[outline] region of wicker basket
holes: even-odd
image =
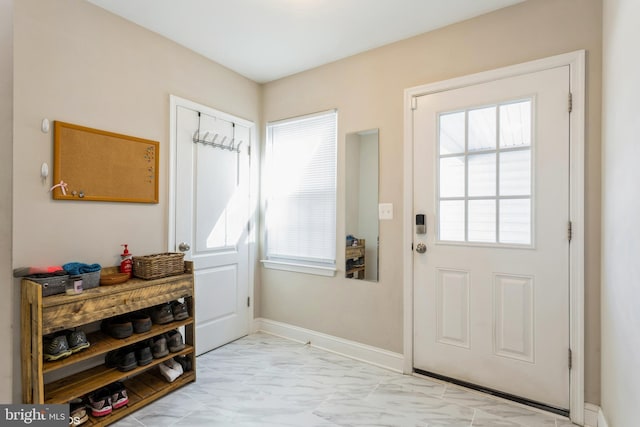
[[[157,254],[145,256],[133,256],[133,276],[144,279],[152,279],[185,273],[184,272],[184,253],[163,253],[161,254]]]

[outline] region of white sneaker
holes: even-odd
[[[165,361],[164,364],[171,368],[171,369],[176,371],[180,374],[177,375],[182,375],[183,373],[183,369],[181,364],[177,362],[173,357],[172,359]]]
[[[172,368],[166,364],[167,362],[158,365],[162,375],[170,383],[174,381],[182,374],[182,370],[178,371],[178,370]]]

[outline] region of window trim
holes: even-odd
[[[335,276],[337,269],[334,263],[334,267],[315,265],[308,263],[298,263],[291,261],[287,261],[271,259],[260,260],[264,268],[285,271],[310,274],[315,275],[331,277]]]

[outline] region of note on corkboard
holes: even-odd
[[[52,190],[53,199],[64,200],[104,201],[150,203],[158,203],[159,142],[80,126],[63,122],[54,121],[54,185],[58,186]]]

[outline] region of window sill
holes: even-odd
[[[264,268],[286,271],[310,274],[331,277],[335,276],[336,271],[336,267],[325,267],[308,264],[281,261],[265,260],[259,261],[263,264]]]

